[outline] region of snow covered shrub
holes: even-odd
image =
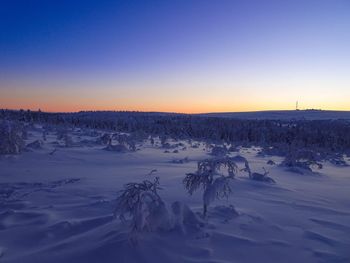
[[[3,121],[1,122],[0,123],[0,154],[19,154],[23,149],[25,144],[22,136],[23,132],[22,126],[20,124],[7,121]]]
[[[236,156],[229,158],[236,163],[242,163],[244,164],[244,168],[239,171],[243,171],[247,173],[248,173],[249,177],[251,176],[251,170],[247,159],[244,157],[240,155],[236,155]]]
[[[250,179],[258,181],[271,183],[275,183],[275,182],[271,177],[267,176],[269,172],[264,169],[266,168],[263,168],[264,172],[263,174],[259,173],[257,173],[255,172],[250,174]]]
[[[238,152],[239,150],[240,149],[236,146],[232,145],[228,148],[228,152]]]
[[[191,143],[190,146],[191,144],[191,148],[196,149],[200,147],[200,144],[198,143]]]
[[[159,135],[160,142],[162,147],[165,148],[170,144],[168,143],[167,142],[167,137],[165,135],[161,135],[160,137]]]
[[[214,156],[221,157],[222,157],[228,154],[228,150],[227,150],[226,146],[215,146],[211,149],[211,153],[210,154]]]
[[[260,151],[258,151],[257,155],[262,157],[269,156],[285,156],[287,151],[287,146],[285,145],[277,145],[273,146],[267,146],[263,147]]]
[[[67,132],[66,130],[62,128],[58,128],[56,132],[57,139],[58,141],[60,140],[64,140],[65,136],[66,136]]]
[[[339,166],[344,167],[349,166],[349,165],[346,160],[345,161],[344,155],[337,153],[338,154],[333,154],[329,157],[327,158],[330,163],[336,166]]]
[[[124,187],[124,189],[119,192],[119,196],[117,198],[117,204],[114,215],[118,216],[121,221],[126,222],[130,219],[130,223],[131,231],[135,233],[145,231],[167,230],[170,229],[170,219],[168,211],[165,204],[158,193],[159,188],[159,179],[157,176],[153,181],[145,180],[140,183],[127,183]]]
[[[239,170],[248,173],[249,179],[255,180],[258,181],[274,183],[275,181],[271,178],[268,176],[267,176],[269,172],[266,171],[265,168],[263,168],[264,172],[263,174],[252,172],[247,159],[244,157],[240,155],[235,155],[237,156],[231,157],[231,161],[232,160],[237,163],[242,163],[244,164],[244,168]]]
[[[320,162],[321,158],[320,154],[317,153],[311,150],[299,149],[294,149],[293,151],[292,149],[281,164],[281,166],[287,167],[289,171],[295,172],[298,173],[303,174],[306,172],[313,172],[311,167],[315,167],[322,170],[323,166]]]
[[[154,138],[151,136],[150,135],[150,140],[149,138],[150,141],[150,143],[153,147],[155,143],[155,142]]]
[[[208,207],[215,199],[228,198],[231,192],[231,187],[230,189],[229,183],[234,177],[238,169],[236,164],[231,158],[227,157],[225,158],[220,158],[208,159],[203,161],[199,161],[197,171],[194,173],[188,173],[184,179],[183,183],[186,189],[190,195],[201,188],[203,189],[203,216],[206,216]],[[221,173],[222,168],[227,168],[227,174]]]
[[[99,139],[100,143],[104,145],[107,145],[111,144],[111,139],[112,141],[111,135],[107,133],[103,134]]]
[[[120,145],[124,146],[127,150],[132,151],[136,151],[136,140],[133,136],[125,134],[114,134],[113,137],[114,140],[115,138],[119,145]]]
[[[26,148],[35,149],[41,149],[43,145],[43,142],[41,140],[37,140],[33,142],[28,144],[27,146],[26,144]]]
[[[276,163],[272,160],[268,160],[267,163],[269,165],[275,165]]]

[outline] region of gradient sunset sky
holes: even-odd
[[[350,0],[278,0],[274,1],[256,0],[222,0],[96,1],[69,1],[1,0],[0,5],[0,108],[22,109],[39,109],[47,111],[110,110],[137,110],[141,111],[194,112],[247,111],[277,109],[294,109],[297,99],[301,108],[316,108],[340,110],[350,110]]]

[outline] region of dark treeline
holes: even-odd
[[[252,120],[204,117],[182,114],[152,113],[134,112],[89,112],[67,113],[47,113],[39,111],[24,111],[0,110],[0,118],[31,123],[40,123],[50,125],[64,125],[85,128],[89,128],[132,133],[142,133],[155,136],[166,136],[179,139],[193,139],[216,142],[224,142],[237,144],[263,146],[281,146],[280,149],[290,149],[290,147],[322,149],[328,151],[345,152],[349,152],[350,148],[350,123],[343,120]]]

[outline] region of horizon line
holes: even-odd
[[[334,112],[350,112],[350,110],[323,109],[316,109],[312,108],[302,109],[274,109],[262,110],[240,111],[223,111],[205,112],[193,113],[165,111],[154,111],[132,110],[91,110],[93,109],[88,110],[66,111],[51,111],[41,110],[40,108],[36,110],[30,109],[16,108],[0,108],[0,110],[17,111],[22,111],[20,110],[26,111],[39,112],[57,114],[70,114],[84,112],[109,112],[144,113],[159,113],[172,114],[193,115],[216,114],[239,113],[246,113],[269,112],[286,112],[284,111],[293,112],[313,111]]]

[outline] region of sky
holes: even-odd
[[[124,110],[179,112],[190,113],[294,109],[297,100],[301,109],[312,108],[319,109],[350,110],[350,1],[346,0],[175,0],[114,1],[66,0],[56,1],[0,0],[0,108],[41,110],[45,111]]]

